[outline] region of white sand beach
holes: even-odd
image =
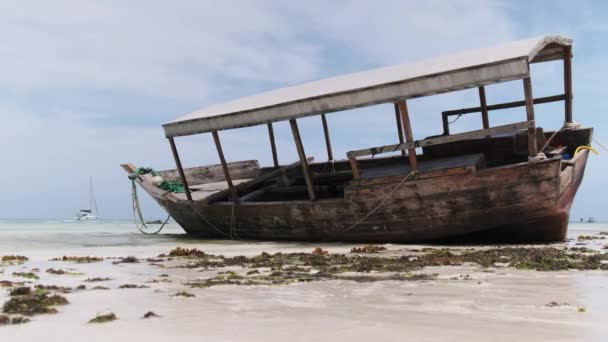
[[[195,268],[173,268],[188,262],[178,258],[161,262],[145,261],[178,246],[198,249],[210,254],[255,256],[263,252],[274,253],[310,252],[318,246],[331,253],[349,253],[352,244],[312,244],[227,241],[204,241],[184,238],[177,227],[172,227],[163,235],[149,237],[137,234],[129,224],[74,225],[57,223],[2,223],[0,255],[15,254],[28,256],[29,261],[20,265],[1,266],[0,280],[29,280],[13,276],[12,272],[26,272],[37,268],[40,279],[26,285],[42,284],[75,287],[84,283],[87,289],[64,294],[71,304],[57,307],[58,313],[33,316],[31,322],[19,325],[0,326],[0,341],[262,341],[368,341],[372,340],[393,341],[415,340],[432,341],[455,340],[484,341],[539,340],[562,341],[580,340],[601,341],[608,332],[608,271],[568,271],[544,272],[501,267],[482,268],[477,265],[427,267],[415,273],[438,274],[433,280],[359,282],[348,280],[332,280],[282,285],[222,286],[191,288],[187,284],[194,280],[208,277],[218,270]],[[103,262],[84,264],[49,260],[63,255],[98,256],[106,258]],[[388,250],[381,255],[409,254],[413,250],[437,246],[384,245]],[[574,238],[580,234],[593,235],[604,229],[603,225],[574,225],[570,235]],[[110,312],[118,317],[116,321],[100,324],[87,323],[93,316]],[[141,262],[114,264],[114,257],[136,256]],[[602,250],[605,239],[585,241],[585,247]],[[44,271],[50,268],[68,270],[74,274],[55,275]],[[110,280],[87,284],[84,279],[107,276]],[[8,289],[0,289],[0,302],[8,301]],[[178,291],[187,291],[196,297],[174,297]],[[135,284],[146,288],[120,289],[122,284]],[[160,316],[146,319],[141,316],[150,310]],[[102,285],[109,290],[93,290],[95,285]],[[35,239],[30,233],[39,230]],[[575,239],[566,244],[575,245]],[[449,246],[455,250],[463,247]]]

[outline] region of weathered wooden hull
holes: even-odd
[[[463,170],[457,174],[436,176],[421,174],[414,179],[405,182],[394,191],[405,175],[357,180],[350,180],[344,191],[344,199],[321,199],[317,201],[263,202],[244,202],[234,206],[229,202],[214,202],[177,200],[148,191],[187,233],[210,238],[233,238],[259,240],[336,241],[373,243],[424,241],[465,237],[466,241],[477,240],[544,242],[565,240],[570,207],[583,176],[588,154],[586,150],[581,152],[570,162],[555,158],[477,170]],[[393,196],[362,222],[357,223],[393,191]]]

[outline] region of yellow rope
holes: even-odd
[[[575,156],[580,150],[585,149],[593,152],[594,154],[599,155],[599,153],[593,148],[592,147],[583,145],[578,147],[577,148],[574,153]]]

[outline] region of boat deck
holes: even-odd
[[[427,160],[420,160],[418,165],[419,167],[419,171],[430,171],[465,167],[470,166],[482,167],[485,161],[483,154],[479,153],[478,154],[474,154]],[[401,162],[384,165],[376,166],[369,168],[363,168],[361,174],[361,179],[366,179],[390,176],[405,175],[410,172],[410,168],[409,163],[401,161]]]

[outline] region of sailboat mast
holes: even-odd
[[[99,216],[99,213],[95,196],[93,185],[92,176],[90,178],[90,204],[89,208],[93,213],[93,207],[95,210],[94,212],[96,216]]]
[[[92,176],[90,177],[89,192],[89,210],[92,211],[93,207],[93,189]]]

